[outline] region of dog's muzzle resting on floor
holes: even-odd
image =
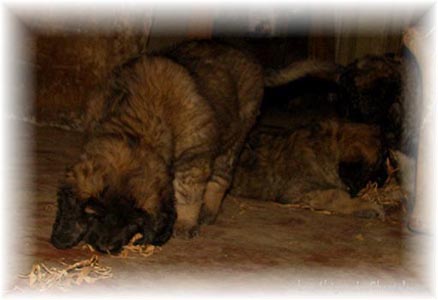
[[[109,191],[104,191],[108,205],[106,206],[96,199],[90,199],[84,202],[78,201],[70,187],[65,186],[59,188],[58,197],[58,209],[51,240],[52,244],[59,249],[64,249],[72,247],[82,240],[94,246],[98,251],[116,253],[122,250],[123,246],[129,243],[133,236],[138,233],[142,234],[142,238],[136,241],[136,244],[150,244],[159,246],[165,243],[171,236],[174,223],[176,219],[176,214],[173,205],[161,206],[159,219],[155,218],[142,209],[135,207],[135,201],[132,199],[111,198]]]

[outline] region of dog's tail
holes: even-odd
[[[301,78],[308,76],[324,79],[335,82],[337,81],[340,73],[341,66],[337,65],[333,63],[309,59],[295,62],[289,65],[284,68],[277,70],[269,69],[265,71],[265,79],[264,79],[266,87],[274,87],[284,85]]]

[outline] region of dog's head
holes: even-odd
[[[111,192],[108,187],[97,197],[79,201],[72,188],[63,185],[58,191],[58,210],[52,232],[51,241],[54,246],[60,249],[64,249],[73,247],[83,240],[99,251],[115,253],[120,251],[124,245],[128,244],[135,234],[140,233],[143,237],[135,243],[140,244],[147,244],[162,245],[170,238],[175,220],[176,214],[170,192],[165,194],[168,198],[158,201],[156,209],[151,210],[155,213],[149,213],[138,207],[134,198]]]
[[[383,185],[388,176],[385,162],[388,154],[382,153],[378,158],[376,162],[370,164],[370,163],[365,160],[360,159],[360,160],[348,162],[340,162],[339,167],[339,175],[343,182],[347,185],[348,189],[351,196],[356,196],[359,192],[362,189],[366,186],[368,182],[376,182],[379,187]]]
[[[376,182],[380,187],[384,184],[388,176],[386,162],[389,156],[389,153],[385,144],[384,139],[377,127],[368,125],[351,123],[344,126],[341,133],[341,157],[338,168],[339,176],[348,188],[351,196],[356,196],[359,191],[366,186],[367,182]]]
[[[116,201],[106,201],[106,202],[91,200],[85,208],[85,212],[91,219],[88,230],[83,240],[101,252],[109,253],[116,253],[122,250],[123,246],[127,245],[136,234],[140,233],[143,236],[134,243],[137,244],[145,244],[162,245],[170,238],[176,217],[176,214],[173,205],[166,205],[160,204],[157,214],[151,214],[135,206],[135,201],[131,199],[126,199],[117,198]]]
[[[143,235],[141,242],[146,244],[152,242],[156,232],[155,223],[155,218],[143,210],[135,207],[135,202],[130,199],[125,199],[119,198],[118,201],[111,201],[105,202],[94,199],[90,199],[85,207],[84,212],[91,220],[89,224],[87,232],[84,237],[84,241],[92,246],[99,251],[115,253],[119,252],[123,246],[128,244],[135,234],[140,233]]]

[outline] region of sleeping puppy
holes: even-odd
[[[315,209],[327,210],[343,214],[352,214],[364,217],[384,217],[383,208],[377,204],[352,198],[370,181],[376,181],[381,186],[387,178],[387,173],[385,164],[388,154],[382,141],[380,130],[376,127],[371,125],[350,123],[340,121],[330,120],[290,132],[283,130],[264,130],[260,129],[250,134],[249,140],[240,158],[236,171],[230,194],[236,196],[261,199],[286,203],[302,203],[310,206]]]

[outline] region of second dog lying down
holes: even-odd
[[[344,214],[353,214],[364,217],[383,217],[384,212],[381,206],[376,203],[352,199],[369,181],[375,181],[382,185],[387,177],[385,164],[388,153],[381,141],[380,130],[376,127],[368,125],[329,120],[311,127],[299,129],[293,132],[274,132],[270,130],[257,130],[251,134],[237,166],[230,194],[236,196],[269,200],[284,203],[304,203],[315,209],[322,209]]]

